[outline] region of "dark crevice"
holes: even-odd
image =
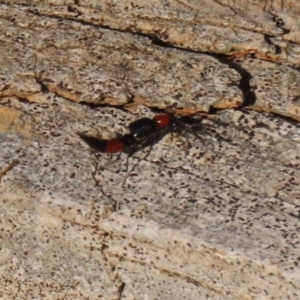
[[[229,68],[233,69],[239,73],[241,77],[240,84],[239,82],[238,88],[242,91],[244,99],[244,101],[241,107],[245,107],[250,106],[255,104],[256,100],[256,95],[253,88],[251,87],[250,82],[252,78],[252,75],[245,69],[240,65],[237,63],[233,61],[228,59],[226,55],[211,55],[214,57],[220,62],[227,65]]]
[[[127,112],[129,111],[124,107],[129,104],[134,104],[134,101],[135,95],[130,93],[127,97],[126,101],[124,104],[114,105],[104,102],[106,97],[106,95],[103,95],[99,96],[98,102],[94,103],[96,102],[79,101],[78,104],[88,107],[92,109],[95,109],[99,107],[104,107],[102,108],[109,107],[113,107],[120,110]]]
[[[78,10],[75,8],[69,5],[67,7],[68,12],[74,13],[78,13],[79,16]]]
[[[151,111],[152,112],[156,114],[162,114],[166,113],[167,108],[152,107],[149,107],[149,108]]]
[[[162,40],[156,36],[143,35],[146,37],[151,40],[152,44],[160,47],[167,48],[176,48],[178,47],[174,46],[171,44]],[[183,50],[183,49],[181,49],[179,50]],[[185,50],[187,49],[184,49],[184,51]]]
[[[41,88],[41,92],[45,93],[49,93],[49,90],[46,84],[41,81],[43,80],[39,79],[41,78],[35,77],[36,81],[40,86]]]
[[[33,104],[35,103],[30,101],[26,98],[22,97],[16,95],[17,98],[20,103],[28,104],[31,105],[29,104]]]
[[[35,76],[36,81],[40,86],[41,88],[41,92],[44,93],[50,93],[50,92],[54,94],[55,96],[60,97],[67,100],[71,100],[70,99],[65,97],[56,91],[50,91],[46,84],[37,76]],[[61,82],[60,84],[57,85],[63,87]]]
[[[271,36],[267,35],[264,35],[264,39],[266,43],[275,47],[275,54],[281,54],[282,52],[282,51],[281,47],[275,44],[271,41]]]
[[[118,289],[118,300],[121,300],[122,298],[125,287],[126,284],[123,282],[122,282]]]
[[[79,19],[75,18],[83,14],[79,12],[74,8],[67,7],[68,11],[74,13],[75,13],[76,11],[77,15],[63,18],[59,16],[53,15],[44,15],[37,11],[38,10],[28,9],[27,12],[32,14],[36,16],[49,17],[47,18],[58,20],[58,21],[63,20],[67,20],[77,22],[80,24],[88,26],[93,27],[110,30],[110,31],[114,31],[124,33],[128,32],[129,33],[133,34],[133,32],[125,29],[119,29],[113,28],[107,25],[95,24],[87,21],[81,20],[77,20]]]
[[[162,114],[177,115],[181,115],[180,111],[184,109],[175,107],[177,108],[170,106],[166,106],[168,107],[161,107],[163,108],[155,107],[148,107],[151,111],[152,112],[156,114]],[[197,112],[193,113],[190,113],[189,116],[196,115],[197,115]]]
[[[96,103],[83,101],[79,101],[81,102],[78,102],[78,104],[88,107],[92,109],[95,109],[99,107],[110,107],[111,105],[103,103]]]
[[[144,37],[152,41],[152,44],[160,47],[178,49],[178,50],[201,54],[201,53],[206,54],[208,54],[207,53],[191,49],[180,47],[164,41],[157,36],[153,34],[149,34],[143,33],[132,28],[128,27],[128,29],[119,29],[108,26],[110,25],[99,24],[95,24],[87,21],[81,20],[76,19],[77,16],[72,17],[68,17],[62,18],[58,16],[52,15],[46,15],[47,17],[52,19],[61,20],[63,19],[72,21],[77,22],[83,25],[100,28],[106,30],[108,30],[123,33],[127,33],[134,34],[138,36]],[[27,12],[38,16],[46,16],[36,11],[37,10],[28,9]],[[76,12],[76,9],[72,8],[72,9],[68,8],[68,11],[75,12]],[[78,16],[82,14],[78,12]]]
[[[285,28],[281,28],[283,29],[283,35],[288,34],[292,31],[290,30]]]
[[[176,45],[169,42],[163,40],[158,36],[153,34],[147,33],[143,33],[139,31],[131,32],[133,31],[120,30],[120,32],[126,32],[131,33],[148,39],[153,43],[151,44],[159,47],[175,49],[191,53],[203,54],[210,55],[210,53],[200,51],[182,47]],[[102,25],[101,28],[103,28]]]
[[[79,104],[88,107],[91,109],[104,108],[109,108],[113,107],[114,108],[128,113],[128,109],[125,108],[125,105],[127,105],[127,103],[123,105],[123,104],[118,105],[114,105],[107,103],[96,103],[84,101],[81,101],[77,103]]]
[[[234,109],[241,112],[245,115],[250,115],[250,111],[243,107],[238,107]]]
[[[135,96],[134,94],[130,94],[127,98],[127,101],[126,105],[130,104],[134,104],[134,100]]]
[[[221,110],[215,107],[211,106],[210,107],[207,113],[210,115],[214,115],[218,113],[218,112]]]
[[[245,69],[237,63],[233,61],[228,59],[226,55],[216,54],[211,53],[203,52],[196,50],[180,47],[164,41],[160,38],[158,36],[136,32],[135,33],[131,30],[123,29],[118,29],[112,28],[106,25],[96,25],[85,21],[70,17],[69,20],[75,21],[81,24],[91,26],[98,26],[99,28],[111,30],[113,31],[126,33],[126,32],[150,39],[153,45],[164,48],[168,48],[177,49],[181,51],[185,51],[190,53],[205,54],[211,56],[215,58],[220,62],[235,70],[241,75],[241,79],[238,87],[242,92],[244,97],[244,101],[242,107],[250,106],[255,104],[256,100],[256,96],[253,89],[250,85],[250,81],[252,77],[250,73]],[[88,103],[83,100],[80,104],[86,105],[92,108],[111,106],[108,104],[102,104]],[[132,95],[128,100],[128,104],[133,103],[134,96]],[[32,10],[27,11],[36,15],[40,15],[40,13],[36,11]],[[56,16],[47,16],[50,18],[58,19],[62,19],[60,17]],[[280,53],[281,50],[279,46],[273,45],[276,47],[276,51]],[[266,36],[266,41],[271,42],[270,37]],[[214,108],[210,108],[210,112],[216,112]],[[45,90],[47,91],[47,87],[44,85]],[[43,88],[42,82],[39,82]],[[122,106],[118,106],[118,108],[122,108]]]

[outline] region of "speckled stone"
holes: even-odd
[[[300,285],[299,251],[300,215],[300,137],[298,104],[299,62],[297,31],[299,20],[295,3],[290,1],[281,8],[279,0],[262,6],[241,1],[183,1],[179,2],[167,1],[92,1],[87,5],[77,1],[54,1],[50,4],[29,5],[25,0],[0,3],[0,109],[0,204],[0,260],[1,264],[0,299],[102,299],[106,300],[153,299],[177,300],[212,299],[220,300],[249,299],[299,299]],[[82,131],[105,139],[128,132],[127,126],[131,121],[167,110],[184,114],[204,112],[203,127],[210,129],[210,134],[199,132],[201,138],[191,132],[184,135],[167,135],[149,151],[145,149],[129,159],[130,174],[122,187],[126,171],[126,154],[113,164],[108,154],[93,153],[75,134]],[[277,43],[291,51],[277,53]],[[231,60],[222,54],[236,55]]]

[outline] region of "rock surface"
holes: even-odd
[[[1,260],[0,299],[100,299],[111,300],[148,299],[299,299],[300,287],[300,130],[298,122],[300,118],[300,39],[300,8],[296,1],[271,1],[260,4],[255,1],[161,1],[89,1],[87,5],[79,1],[37,1],[34,5],[22,0],[0,1],[0,142]],[[104,138],[126,133],[130,122],[145,116],[152,117],[158,112],[203,115],[203,128],[209,128],[209,133],[177,135],[167,135],[151,149],[147,148],[129,159],[130,174],[122,187],[126,171],[126,155],[110,166],[110,155],[94,153],[75,134],[81,131]]]

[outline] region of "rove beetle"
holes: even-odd
[[[126,134],[119,137],[107,140],[89,136],[82,134],[78,134],[81,139],[85,142],[93,149],[100,152],[112,154],[115,153],[127,153],[127,157],[126,176],[122,184],[123,186],[128,176],[128,159],[138,151],[153,145],[164,136],[169,133],[181,133],[185,131],[193,132],[198,138],[202,140],[200,136],[196,133],[199,130],[209,133],[211,132],[211,130],[202,126],[201,119],[195,119],[190,116],[177,117],[173,115],[164,114],[160,114],[151,119],[146,117],[137,120],[129,124],[129,134]],[[117,161],[120,156],[118,156]]]
[[[123,135],[119,137],[107,140],[101,139],[94,137],[88,136],[84,134],[78,134],[80,138],[86,142],[91,148],[97,151],[104,153],[115,153],[122,152],[129,153],[133,152],[130,156],[135,152],[150,145],[155,142],[159,135],[166,134],[170,132],[180,131],[176,128],[180,128],[178,121],[179,119],[169,115],[157,115],[153,119],[147,118],[142,118],[133,122],[129,124],[129,129],[130,133]]]

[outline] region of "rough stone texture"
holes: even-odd
[[[78,1],[34,1],[35,5],[22,1],[0,1],[0,176],[1,202],[0,299],[103,299],[107,300],[154,299],[300,299],[300,253],[299,249],[300,217],[300,130],[297,122],[300,118],[299,99],[299,6],[296,1],[270,1],[259,4],[255,1],[105,1],[82,2]],[[106,138],[125,133],[130,122],[144,116],[153,117],[157,111],[175,112],[180,114],[203,113],[203,126],[211,129],[211,134],[202,134],[201,139],[191,133],[184,135],[166,135],[150,152],[146,149],[129,158],[130,175],[123,187],[126,165],[126,155],[112,165],[106,165],[111,160],[107,154],[95,154],[77,137],[76,132],[86,132]]]

